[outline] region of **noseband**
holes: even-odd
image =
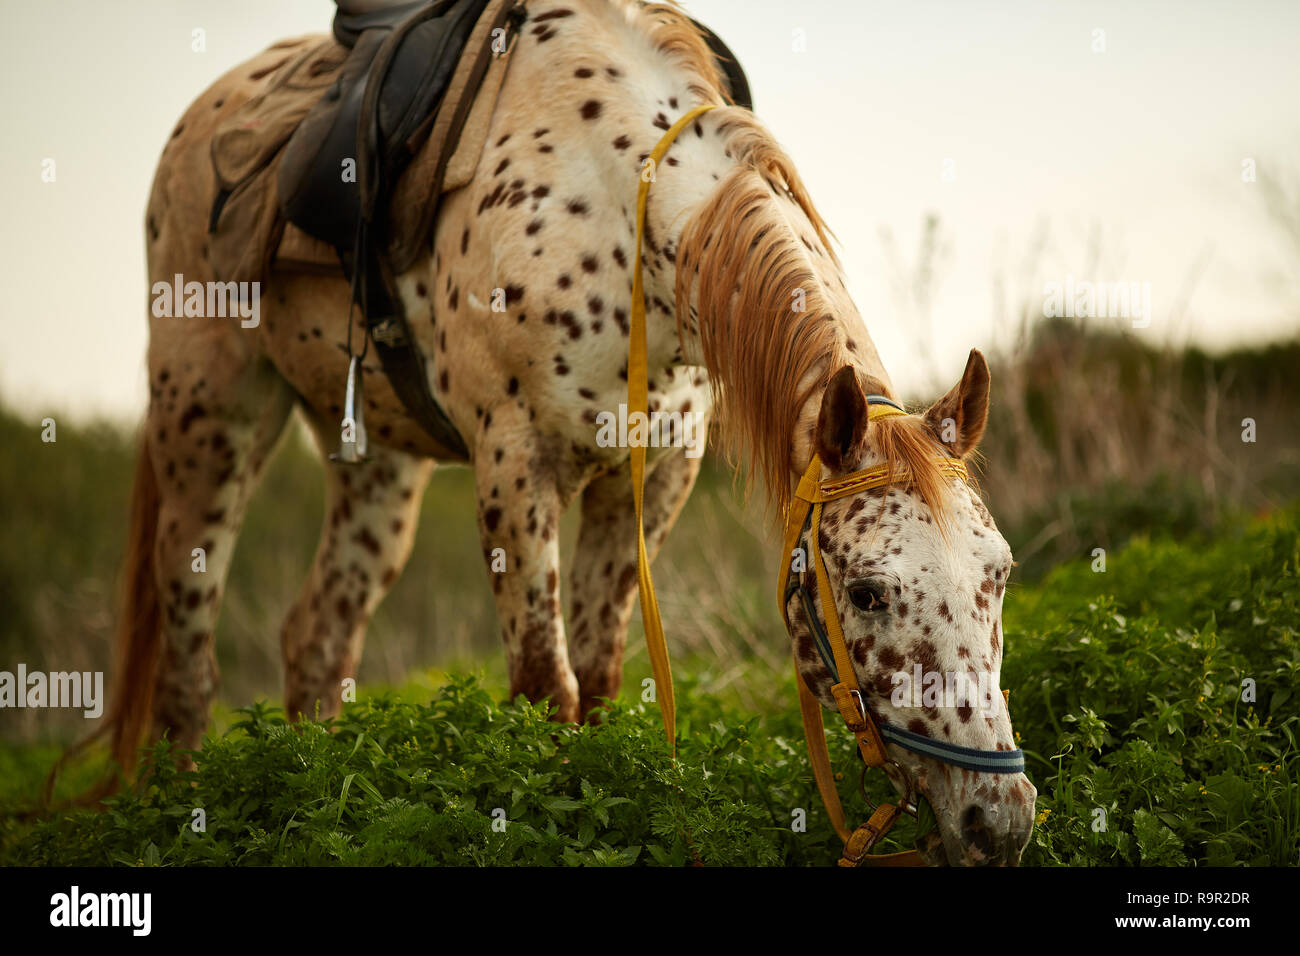
[[[829,817],[845,845],[841,866],[882,865],[900,866],[925,865],[917,850],[877,855],[869,852],[905,811],[916,814],[908,776],[886,752],[886,741],[909,751],[967,770],[989,773],[1021,773],[1025,767],[1022,750],[977,750],[926,737],[873,718],[866,706],[856,678],[820,549],[820,525],[823,503],[876,489],[908,477],[886,464],[823,481],[821,460],[815,455],[798,485],[787,517],[784,556],[777,594],[783,616],[789,629],[787,611],[790,595],[799,592],[816,647],[833,679],[832,694],[837,709],[857,741],[859,755],[864,763],[862,783],[867,769],[894,766],[909,788],[897,805],[885,804],[875,807],[869,820],[851,832],[847,827],[831,766],[824,730],[821,705],[805,683],[796,662],[796,675],[805,735],[816,782]],[[792,563],[798,541],[808,531],[817,595],[810,582],[791,582]],[[884,396],[868,395],[869,420],[907,414],[900,406]],[[966,480],[969,472],[960,459],[938,455],[938,467],[944,476]],[[815,613],[818,596],[825,627]]]

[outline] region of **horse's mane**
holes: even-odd
[[[641,22],[655,48],[677,63],[689,75],[688,90],[702,102],[722,102],[730,99],[724,93],[726,86],[716,60],[705,39],[692,20],[673,0],[668,2],[634,3],[630,6],[643,16]]]
[[[791,497],[790,456],[801,411],[813,395],[824,391],[831,375],[846,363],[862,367],[854,355],[825,278],[816,273],[811,249],[791,226],[791,216],[802,212],[815,233],[828,264],[839,269],[827,226],[814,206],[793,163],[765,127],[747,109],[722,109],[719,128],[735,165],[684,227],[676,255],[676,299],[678,331],[697,329],[721,424],[731,443],[748,463],[748,479],[762,479],[769,506],[784,517]],[[919,417],[878,419],[869,430],[874,448],[896,475],[909,475],[910,483],[941,523],[945,517],[946,481],[936,466],[936,440]],[[725,102],[725,86],[711,50],[691,20],[673,3],[650,3],[641,8],[651,41],[691,77],[689,88],[703,102]],[[873,391],[889,395],[885,384],[868,379]],[[692,288],[697,292],[698,312],[691,310]],[[804,310],[791,309],[798,295]]]

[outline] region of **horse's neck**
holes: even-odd
[[[661,175],[657,173],[648,195],[645,234],[642,239],[643,277],[647,300],[652,354],[666,364],[701,366],[705,364],[697,330],[686,328],[678,335],[676,316],[676,257],[683,231],[699,209],[711,197],[719,179],[736,164],[726,155],[725,144],[715,133],[716,119],[706,114],[697,123],[706,133],[702,139],[689,127],[668,152]],[[667,315],[654,303],[668,303],[674,315]],[[668,165],[667,159],[677,160],[676,165]]]
[[[749,113],[732,108],[709,111],[681,131],[652,175],[642,244],[649,368],[703,365],[727,393],[736,394],[717,367],[729,354],[738,358],[729,371],[740,381],[755,438],[784,449],[805,466],[810,452],[807,446],[822,401],[819,385],[837,370],[830,365],[847,360],[882,392],[890,392],[889,379],[864,324],[846,290],[841,268],[823,240],[824,233],[787,157]],[[623,48],[617,87],[623,95],[588,110],[603,122],[584,123],[581,136],[593,170],[603,170],[610,178],[605,187],[629,228],[634,225],[636,180],[626,173],[632,159],[639,174],[648,175],[643,161],[674,120],[689,111],[710,86],[682,57],[653,49],[638,30],[626,31],[611,18],[602,23],[610,46]],[[725,249],[724,263],[745,263],[736,282],[746,294],[734,296],[726,281],[714,281],[707,315],[702,315],[696,282],[690,302],[677,303],[677,272],[683,236],[697,220],[710,222],[717,249]],[[714,344],[718,321],[726,327],[723,357],[705,355],[701,329]],[[800,316],[789,297],[792,284],[808,285],[808,310]],[[572,50],[577,70],[590,59],[588,38]],[[793,365],[784,358],[794,351],[800,360]],[[743,206],[719,199],[734,196]],[[826,327],[807,321],[827,319]],[[685,317],[679,335],[678,315]]]
[[[684,323],[679,337],[675,319],[652,307],[655,301],[675,304],[677,256],[663,254],[664,249],[675,254],[682,236],[694,216],[712,199],[725,172],[734,169],[737,161],[727,155],[726,140],[715,134],[718,114],[706,114],[702,121],[705,137],[683,132],[682,146],[697,147],[661,176],[651,188],[647,212],[648,233],[653,236],[654,249],[643,249],[647,264],[660,266],[645,276],[652,358],[671,364],[707,366],[701,344],[698,324],[717,317],[698,316],[698,285],[692,285],[692,322]],[[859,369],[864,384],[883,394],[893,394],[892,384],[867,329],[844,284],[842,270],[828,249],[823,248],[811,223],[799,208],[769,193],[767,216],[774,230],[782,233],[790,256],[811,278],[834,321],[842,327],[850,363]],[[810,435],[820,407],[821,391],[815,391],[799,412],[795,436]],[[743,316],[742,321],[753,322],[793,320],[793,301],[764,315]],[[828,359],[811,369],[799,385],[801,391],[835,373]],[[795,445],[793,456],[806,463],[812,452],[805,445]],[[749,250],[736,249],[736,256],[745,256]]]
[[[706,135],[699,137],[689,128],[682,132],[669,150],[665,160],[678,159],[677,165],[660,170],[649,192],[647,211],[647,233],[654,248],[643,249],[648,264],[660,267],[644,275],[648,297],[672,303],[675,298],[676,256],[682,234],[695,215],[713,198],[721,180],[738,164],[729,154],[725,137],[716,134],[722,114],[708,113],[698,123]],[[823,248],[814,228],[800,209],[770,193],[766,200],[773,228],[783,233],[791,254],[813,278],[837,321],[844,325],[845,337],[854,343],[864,373],[888,384],[888,377],[865,326],[844,285],[843,272],[828,249]],[[698,336],[687,334],[682,344],[686,363],[702,364]]]

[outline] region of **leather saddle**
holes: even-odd
[[[411,341],[393,278],[409,269],[428,244],[449,163],[472,111],[477,135],[485,132],[490,115],[474,109],[475,98],[494,59],[505,56],[526,16],[525,0],[338,0],[332,31],[335,39],[305,53],[284,70],[284,87],[292,86],[280,125],[286,132],[256,138],[261,123],[233,122],[227,136],[238,147],[224,150],[240,162],[224,159],[220,141],[214,140],[213,156],[219,187],[210,222],[214,245],[229,250],[248,239],[235,226],[246,216],[271,236],[267,259],[242,251],[226,251],[226,257],[255,272],[287,238],[297,236],[332,247],[352,286],[352,297],[364,315],[368,336],[398,397],[433,438],[460,458],[468,457],[465,442],[430,393],[424,360]],[[734,103],[752,109],[748,80],[733,54],[715,34],[696,22],[727,80]],[[477,148],[468,148],[455,178],[477,161]],[[218,230],[229,200],[227,229]],[[264,95],[274,107],[275,87]],[[310,92],[325,85],[323,95]]]
[[[434,114],[450,82],[468,38],[489,0],[436,0],[430,3],[417,0],[350,15],[343,6],[334,22],[334,37],[351,50],[335,83],[308,114],[286,146],[278,175],[281,209],[287,220],[336,248],[349,274],[365,262],[356,262],[358,228],[366,226],[383,228],[383,202],[428,132]],[[511,4],[497,4],[502,9],[520,9]]]
[[[351,49],[362,34],[371,29],[389,29],[396,26],[430,0],[336,0],[336,12],[332,26],[333,35],[340,44]]]
[[[428,135],[436,111],[458,65],[471,31],[490,3],[483,0],[338,0],[332,31],[337,42],[351,50],[336,82],[315,106],[287,144],[277,180],[285,219],[337,249],[347,272],[366,267],[357,238],[359,228],[383,228],[382,215],[395,183]],[[752,109],[747,81],[733,54],[715,34],[697,23],[728,79],[735,102]],[[522,3],[498,3],[497,20],[511,35],[525,16]],[[355,176],[349,178],[342,173],[350,162]]]
[[[428,136],[444,96],[464,58],[468,55],[475,89],[494,51],[484,44],[477,54],[467,46],[486,10],[492,26],[512,34],[523,20],[523,6],[511,0],[439,0],[381,4],[354,1],[340,4],[332,27],[336,41],[351,49],[334,84],[309,113],[287,143],[277,174],[281,213],[288,222],[334,248],[352,284],[353,300],[361,307],[369,337],[399,398],[440,444],[462,458],[468,454],[465,442],[429,391],[423,360],[412,344],[392,281],[410,262],[393,263],[387,258],[388,210],[396,184]],[[425,201],[434,204],[440,194],[442,165]]]

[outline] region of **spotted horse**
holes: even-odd
[[[472,179],[443,198],[429,244],[394,282],[434,398],[463,440],[473,477],[483,559],[506,555],[506,572],[490,574],[513,694],[549,701],[559,721],[579,721],[619,690],[627,628],[640,589],[648,632],[657,619],[648,567],[690,494],[701,461],[680,447],[630,448],[599,440],[598,416],[625,403],[670,414],[720,415],[737,459],[791,526],[782,595],[821,785],[828,776],[821,708],[843,715],[868,764],[884,768],[907,806],[923,795],[935,810],[938,836],[921,850],[928,863],[1016,863],[1029,836],[1036,791],[1019,769],[991,753],[1017,758],[1008,710],[996,691],[1003,649],[999,618],[1012,555],[959,464],[974,452],[986,422],[989,370],[974,350],[960,383],[928,411],[906,415],[846,285],[823,222],[788,156],[753,112],[730,103],[718,60],[698,27],[675,5],[616,0],[529,0]],[[198,747],[218,683],[212,641],[229,562],[256,481],[293,412],[314,431],[325,463],[326,513],[314,564],[281,629],[287,711],[293,716],[338,714],[341,682],[356,673],[367,622],[407,562],[423,491],[434,468],[459,458],[420,427],[371,359],[365,411],[370,457],[359,464],[335,463],[349,351],[349,286],[342,276],[273,270],[263,287],[260,324],[150,318],[149,399],[133,495],[115,703],[108,722],[116,760],[129,771],[139,742],[166,734],[183,748]],[[252,95],[248,68],[237,68],[198,97],[175,128],[157,168],[146,220],[149,282],[211,277],[204,249],[214,183],[208,152],[215,127]],[[974,674],[995,691],[984,699],[951,707],[892,701],[896,674]],[[561,610],[560,515],[575,502],[582,511],[566,620]],[[880,822],[840,834],[860,851]],[[195,548],[205,553],[206,573],[194,574]]]

